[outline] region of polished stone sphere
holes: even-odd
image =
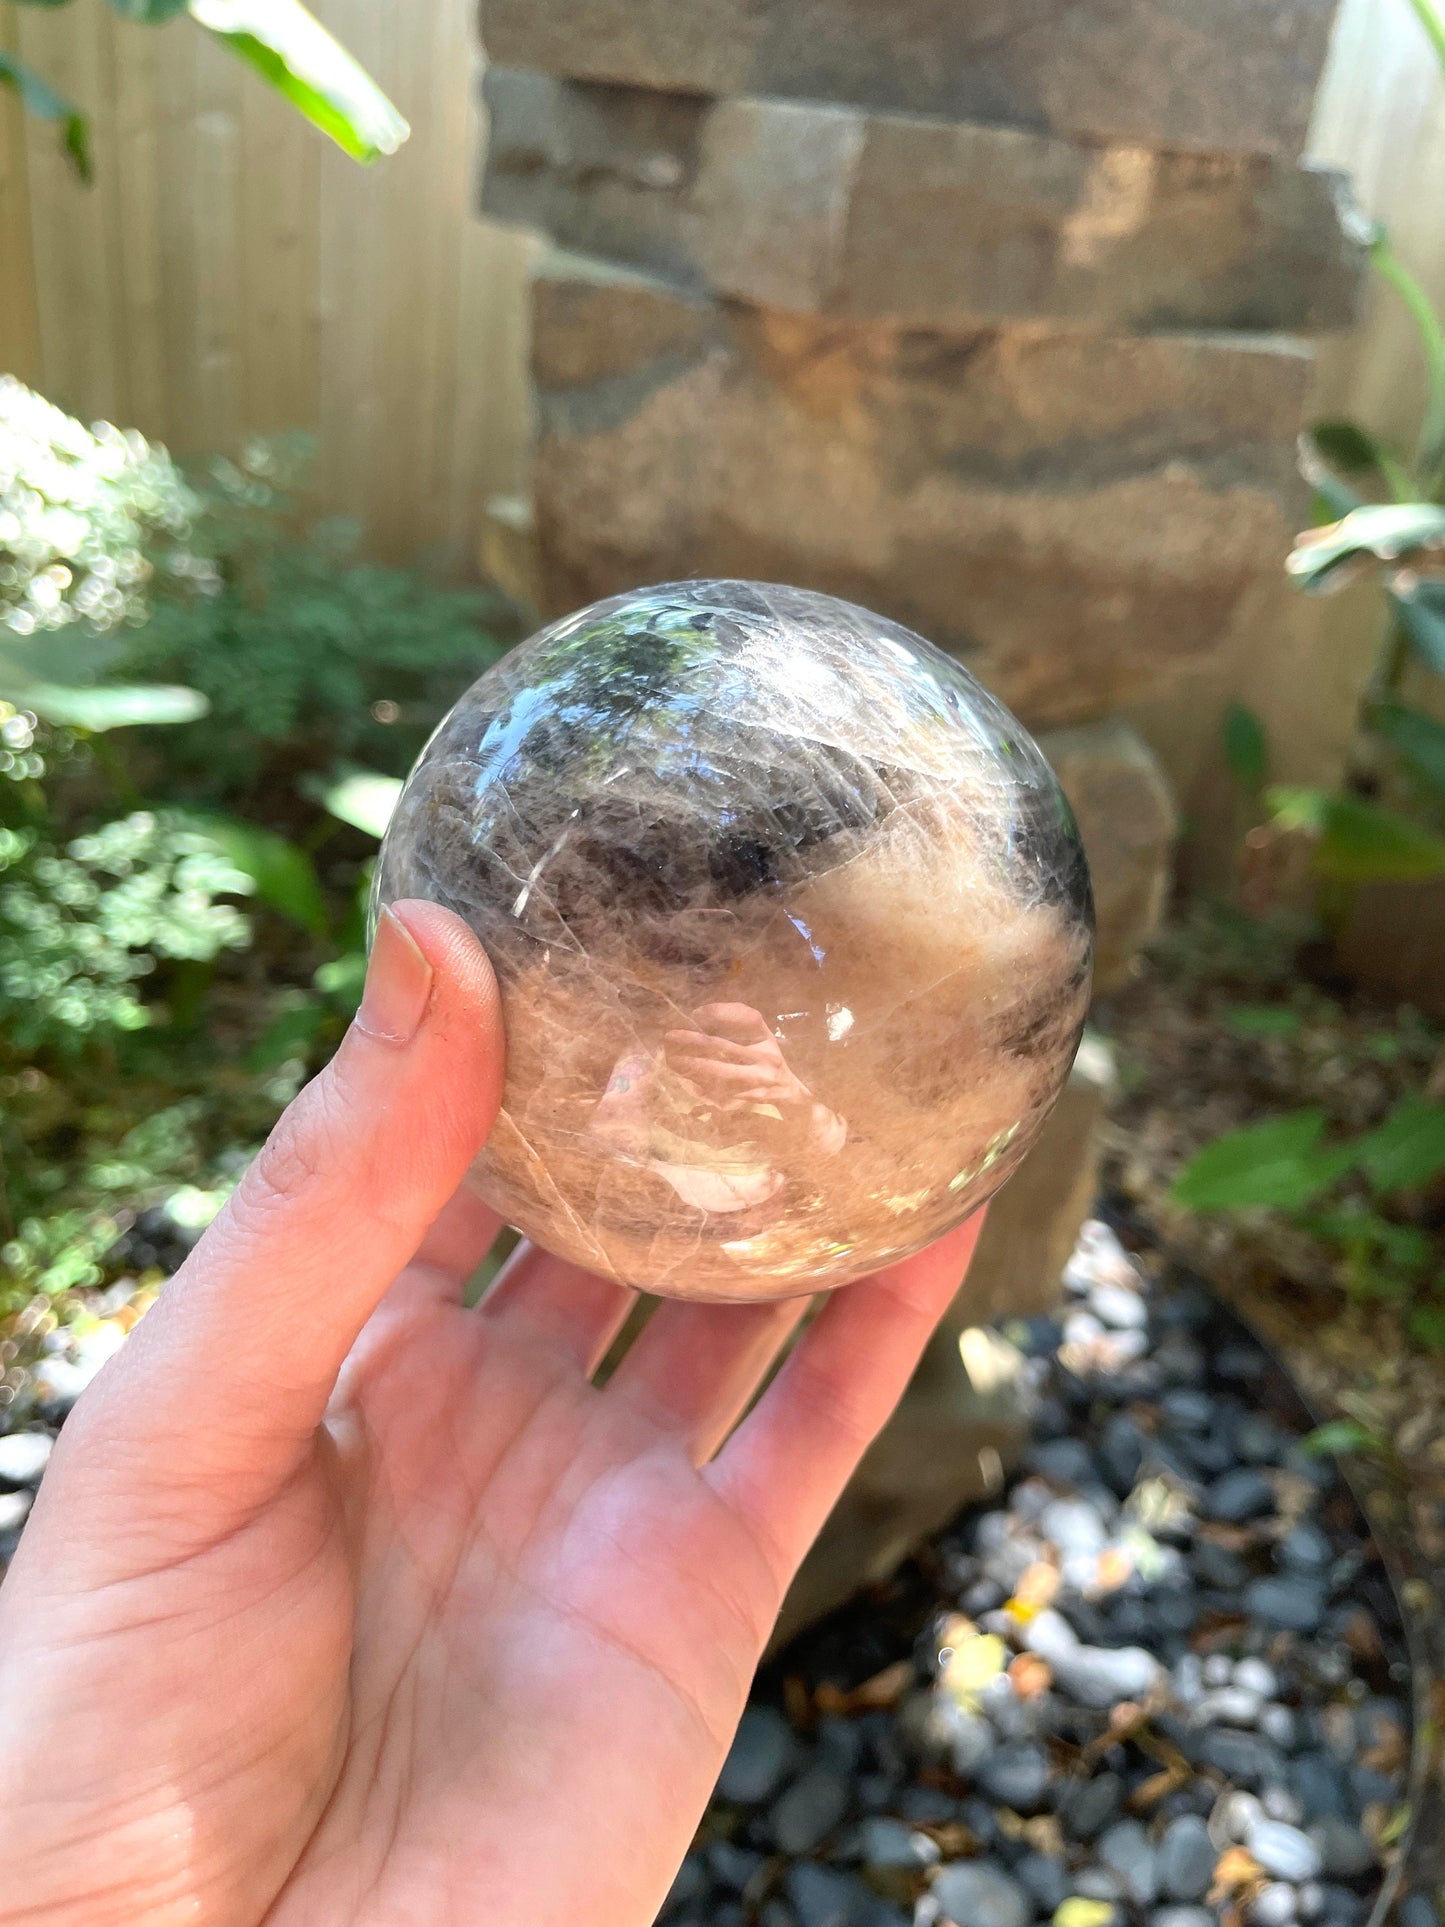
[[[547,627],[480,678],[439,727],[404,788],[378,863],[373,909],[399,898],[431,898],[459,912],[486,946],[502,988],[508,1059],[503,1110],[472,1175],[480,1195],[540,1245],[600,1273],[668,1297],[754,1301],[835,1287],[920,1248],[975,1210],[1020,1163],[1066,1080],[1088,1003],[1092,949],[1091,888],[1075,822],[1052,771],[1027,733],[959,664],[898,625],[825,595],[743,581],[697,581],[617,595]]]

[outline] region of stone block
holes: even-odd
[[[1297,156],[1327,49],[1335,0],[989,0],[624,0],[481,0],[481,32],[491,62],[558,75],[706,95],[756,94],[835,101],[1065,134],[1089,140]]]
[[[1034,1149],[993,1201],[970,1273],[944,1323],[955,1334],[968,1327],[1051,1312],[1059,1300],[1062,1271],[1098,1193],[1098,1133],[1116,1081],[1113,1055],[1104,1039],[1087,1031],[1067,1085]]]
[[[749,302],[854,320],[953,330],[1030,317],[1114,328],[1322,329],[1347,327],[1354,318],[1364,254],[1340,222],[1337,177],[1258,157],[1088,146],[1020,131],[808,103],[749,98],[715,101],[492,68],[485,79],[490,131],[482,207],[489,215],[542,229],[561,245]]]
[[[1304,345],[1279,337],[1093,336],[1032,326],[952,336],[709,302],[640,276],[551,255],[534,283],[533,358],[539,425],[534,491],[547,605],[558,614],[627,587],[697,574],[780,580],[844,596],[899,620],[958,654],[1032,725],[1103,716],[1217,651],[1252,583],[1277,571],[1304,508],[1293,452],[1311,360]]]
[[[866,1585],[880,1582],[963,1506],[990,1496],[1016,1464],[1028,1437],[1028,1409],[1011,1348],[978,1330],[985,1322],[1049,1312],[1057,1304],[1063,1267],[1091,1208],[1097,1185],[1097,1134],[1114,1073],[1106,1045],[1087,1036],[1068,1087],[1029,1158],[993,1201],[972,1267],[892,1419],[869,1450],[789,1590],[772,1643],[776,1647]]]
[[[1169,896],[1173,854],[1179,827],[1173,792],[1155,756],[1132,728],[1120,720],[1047,732],[1040,741],[1074,810],[1088,857],[1094,888],[1098,936],[1095,970],[1095,991],[1107,991],[1121,983],[1134,956],[1159,926]]]

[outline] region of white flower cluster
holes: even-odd
[[[149,590],[158,562],[171,575],[193,577],[202,587],[215,566],[188,548],[197,503],[165,449],[151,447],[139,433],[101,424],[88,429],[10,376],[0,376],[0,626],[23,638],[81,621],[100,634],[144,619],[149,609]]]

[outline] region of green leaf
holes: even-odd
[[[1428,1234],[1416,1226],[1398,1224],[1351,1198],[1338,1208],[1302,1213],[1298,1221],[1304,1230],[1356,1258],[1380,1258],[1398,1274],[1419,1274],[1433,1259],[1433,1244]],[[1408,1288],[1409,1278],[1397,1277],[1394,1284],[1400,1289]],[[1361,1141],[1356,1141],[1351,1152],[1357,1159]]]
[[[1297,441],[1298,466],[1301,476],[1311,487],[1310,521],[1313,528],[1331,526],[1354,509],[1364,505],[1367,498],[1343,480],[1323,457],[1310,435],[1302,434]]]
[[[1350,1150],[1323,1148],[1324,1115],[1313,1107],[1229,1133],[1204,1146],[1175,1181],[1172,1194],[1177,1202],[1195,1211],[1229,1211],[1260,1207],[1300,1210],[1323,1191],[1350,1165]]]
[[[401,779],[370,772],[353,765],[342,765],[328,778],[308,777],[301,784],[302,791],[340,820],[379,840],[384,834],[403,786]]]
[[[190,0],[109,0],[110,6],[121,15],[138,23],[147,24],[160,24],[186,10]]]
[[[1300,1441],[1300,1450],[1312,1457],[1322,1457],[1361,1452],[1377,1451],[1382,1443],[1380,1435],[1355,1419],[1340,1419],[1321,1424]]]
[[[1406,1322],[1411,1335],[1418,1343],[1433,1349],[1445,1348],[1445,1307],[1433,1305],[1415,1305],[1408,1313]]]
[[[1353,572],[1348,566],[1364,559],[1395,563],[1418,551],[1445,547],[1445,509],[1428,502],[1369,504],[1352,510],[1336,523],[1299,534],[1285,564],[1286,572],[1295,578],[1307,593],[1326,593],[1341,585]]]
[[[1288,1037],[1297,1034],[1303,1022],[1298,1012],[1285,1006],[1266,1006],[1237,1006],[1225,1012],[1225,1023],[1228,1029],[1236,1035],[1247,1039]]]
[[[317,1000],[296,1001],[278,1013],[246,1058],[247,1068],[256,1071],[272,1070],[293,1057],[307,1057],[326,1021],[326,1010]]]
[[[1317,497],[1327,500],[1333,508],[1332,520],[1368,503],[1355,484],[1384,487],[1395,501],[1405,501],[1421,493],[1396,455],[1355,423],[1341,420],[1320,423],[1299,439],[1299,465],[1302,476],[1312,485]]]
[[[36,6],[44,8],[56,8],[70,3],[70,0],[17,0],[17,4]]]
[[[1356,471],[1362,466],[1352,458],[1357,451],[1352,446],[1342,455],[1333,439],[1336,430],[1351,431],[1351,424],[1323,424],[1299,437],[1298,464],[1301,474],[1313,491],[1312,520],[1316,525],[1332,523],[1365,503],[1366,498],[1341,477]]]
[[[1392,592],[1390,599],[1395,612],[1418,655],[1436,674],[1445,674],[1445,583],[1431,581],[1419,583],[1406,593]]]
[[[1375,707],[1370,718],[1371,726],[1399,755],[1414,772],[1434,788],[1445,791],[1445,724],[1421,712],[1396,703],[1386,703]]]
[[[215,842],[235,869],[252,879],[258,898],[312,934],[324,934],[328,924],[323,894],[313,864],[305,852],[283,836],[262,827],[233,818],[207,813],[191,816],[192,823]]]
[[[89,121],[68,100],[56,92],[47,82],[4,52],[0,50],[0,86],[7,87],[17,95],[26,111],[40,119],[59,123],[63,148],[80,180],[88,185],[94,176],[89,141]],[[31,4],[66,4],[66,0],[30,0]]]
[[[1223,734],[1226,756],[1233,774],[1240,783],[1252,788],[1260,788],[1268,776],[1268,741],[1263,725],[1256,713],[1236,702],[1229,707],[1224,720]]]
[[[97,683],[113,667],[125,644],[117,633],[96,633],[77,623],[57,632],[39,632],[26,638],[0,629],[0,690],[9,699],[12,688],[38,685],[70,687]]]
[[[314,975],[313,982],[318,990],[350,1012],[354,1012],[360,1002],[367,970],[367,957],[365,951],[348,951],[320,966]]]
[[[1280,829],[1305,829],[1317,836],[1312,863],[1317,876],[1342,882],[1420,881],[1445,874],[1445,840],[1398,814],[1357,797],[1312,789],[1283,787],[1271,790],[1267,799]]]
[[[1323,462],[1301,467],[1312,488],[1310,519],[1312,528],[1331,526],[1354,509],[1364,505],[1366,498],[1342,481]]]
[[[1394,812],[1354,797],[1332,797],[1323,837],[1314,852],[1313,865],[1316,874],[1336,881],[1417,881],[1445,875],[1445,840]]]
[[[1382,1192],[1417,1189],[1445,1170],[1445,1106],[1414,1095],[1404,1099],[1383,1124],[1355,1144],[1355,1160],[1364,1166],[1376,1191]]]
[[[1418,1226],[1396,1224],[1386,1220],[1378,1233],[1379,1247],[1385,1259],[1392,1265],[1405,1272],[1419,1275],[1432,1266],[1435,1254],[1434,1244],[1429,1234]]]
[[[52,724],[73,726],[96,732],[129,726],[174,724],[190,721],[206,714],[210,705],[199,691],[180,686],[154,685],[103,685],[91,688],[38,684],[7,693],[7,698]]]
[[[410,134],[407,123],[367,73],[297,0],[189,0],[190,16],[224,42],[355,160],[368,163],[394,152]]]
[[[1380,470],[1382,453],[1378,442],[1357,424],[1346,420],[1332,420],[1316,424],[1308,433],[1308,439],[1336,472],[1343,475],[1362,475]]]

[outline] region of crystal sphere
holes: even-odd
[[[480,1195],[537,1243],[592,1270],[667,1297],[757,1301],[835,1287],[920,1248],[980,1206],[1022,1160],[1066,1080],[1089,1000],[1093,916],[1088,871],[1071,811],[1046,760],[1018,722],[956,662],[904,628],[830,596],[744,581],[690,581],[613,596],[546,628],[482,675],[441,724],[406,783],[379,857],[372,905],[424,897],[456,910],[483,942],[500,981],[508,1052],[503,1110],[472,1174]]]

